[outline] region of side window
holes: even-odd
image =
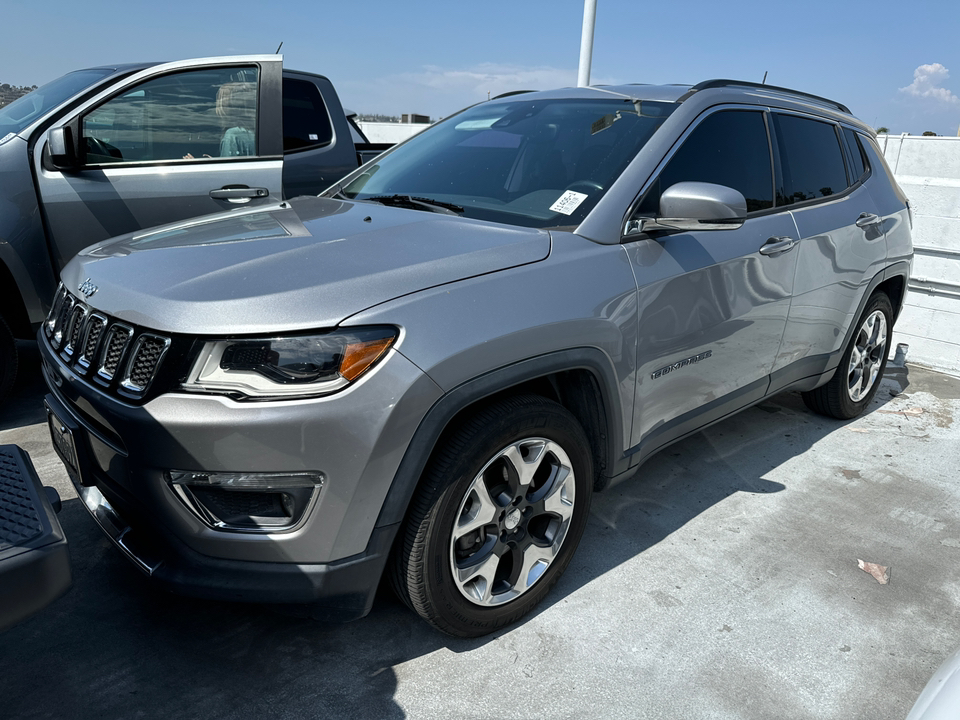
[[[770,150],[762,111],[729,110],[717,112],[704,119],[692,132],[666,165],[641,202],[638,215],[657,215],[661,193],[678,182],[691,181],[714,183],[735,189],[743,194],[747,202],[748,213],[773,207],[773,183]]]
[[[283,148],[285,152],[328,144],[333,139],[333,131],[327,111],[320,92],[313,82],[284,78],[282,87],[283,99]]]
[[[848,155],[851,165],[851,178],[852,183],[858,182],[864,175],[867,167],[862,147],[855,131],[848,128],[843,128],[843,132],[848,150]]]
[[[833,124],[796,116],[774,114],[774,121],[776,130],[783,184],[778,190],[777,205],[788,205],[807,200],[831,196],[844,191],[848,186],[842,150]]]
[[[148,80],[107,101],[84,116],[81,123],[82,150],[87,164],[185,160],[256,155],[258,69],[233,67],[186,71]]]

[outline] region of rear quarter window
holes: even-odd
[[[284,77],[282,86],[283,102],[283,150],[287,152],[325,145],[331,142],[334,135],[329,116],[319,89],[311,82]]]
[[[867,170],[867,166],[864,155],[863,149],[855,131],[848,128],[842,128],[848,151],[848,155],[851,165],[851,179],[854,184],[862,179]]]
[[[829,123],[792,115],[775,114],[774,118],[780,162],[782,181],[777,193],[777,205],[789,205],[805,201],[827,197],[844,191],[848,185],[842,149],[834,125]]]

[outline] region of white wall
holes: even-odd
[[[356,121],[371,143],[399,143],[418,133],[431,125],[420,123],[416,124],[408,123],[376,122]]]
[[[894,339],[895,343],[905,342],[910,345],[908,361],[960,376],[960,137],[881,136],[877,140],[899,184],[910,200],[914,213],[913,239],[915,255],[912,277],[904,311],[898,321]]]

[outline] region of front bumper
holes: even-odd
[[[210,599],[250,602],[308,604],[315,605],[313,616],[325,619],[347,621],[362,617],[369,613],[398,525],[375,529],[365,553],[334,563],[304,565],[226,560],[201,555],[169,535],[155,533],[144,527],[135,530],[117,512],[97,487],[82,486],[71,473],[71,479],[82,503],[109,539],[139,568],[165,589],[178,594]],[[57,402],[49,395],[46,402]]]
[[[398,353],[346,391],[326,398],[272,403],[238,403],[222,397],[179,394],[164,395],[138,408],[102,394],[62,363],[41,334],[40,345],[45,377],[51,392],[45,401],[73,438],[75,471],[70,474],[81,500],[106,534],[137,567],[171,591],[196,597],[274,603],[318,603],[339,619],[359,617],[369,611],[397,526],[376,526],[377,518],[405,450],[419,420],[440,394],[438,387]],[[322,472],[325,482],[305,521],[290,531],[265,533],[232,532],[210,526],[187,507],[166,482],[163,471],[172,469],[215,472]]]

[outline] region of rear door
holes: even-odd
[[[872,168],[853,131],[819,118],[781,111],[773,114],[778,164],[778,203],[791,211],[800,235],[793,300],[783,341],[775,365],[770,392],[799,379],[820,374],[836,363],[844,346],[847,329],[851,326],[870,281],[882,267],[886,257],[886,244],[879,210],[867,186],[871,173],[882,168]]]
[[[323,76],[286,71],[283,80],[283,143],[284,159],[283,182],[285,196],[289,198],[307,194],[318,194],[358,166],[357,151],[337,95],[331,82]]]
[[[81,166],[63,173],[49,165],[45,134],[35,143],[34,160],[40,195],[48,227],[61,268],[76,252],[95,242],[127,232],[241,206],[249,207],[282,199],[282,115],[281,92],[282,60],[281,56],[242,56],[173,62],[141,71],[99,94],[58,124],[73,131]]]

